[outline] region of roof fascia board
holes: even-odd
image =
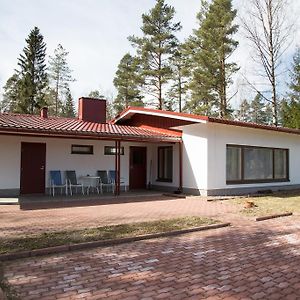
[[[124,118],[128,115],[131,114],[139,114],[156,116],[174,119],[182,120],[186,121],[190,121],[200,123],[205,123],[208,121],[206,120],[202,120],[197,118],[181,116],[171,115],[165,114],[162,112],[143,111],[138,110],[130,109],[113,121],[115,123]]]
[[[93,134],[85,133],[84,135],[79,133],[54,132],[48,132],[32,130],[21,130],[9,128],[0,128],[0,135],[28,136],[33,137],[57,138],[76,139],[104,140],[119,140],[123,141],[144,142],[161,142],[174,143],[182,141],[180,137],[163,137],[159,138],[142,136],[139,137],[127,135],[127,136],[108,134]]]
[[[206,121],[199,123],[195,123],[183,125],[172,127],[170,128],[173,129],[182,131],[186,128],[190,128],[192,127],[205,125],[209,123],[208,121]]]
[[[209,118],[209,122],[207,123],[214,124],[224,126],[231,126],[241,128],[246,128],[256,130],[262,130],[271,132],[275,133],[279,133],[296,135],[300,135],[300,130],[296,129],[289,128],[283,127],[277,127],[268,125],[260,124],[249,123],[236,121],[218,119],[216,118]]]

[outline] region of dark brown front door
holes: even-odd
[[[46,144],[40,143],[26,143],[24,141],[21,145],[21,164],[20,187],[20,194],[45,194],[45,171],[46,149]]]
[[[147,171],[146,162],[146,147],[132,147],[134,146],[130,147],[130,168],[129,181],[129,185],[130,189],[145,189],[146,187],[146,169]]]

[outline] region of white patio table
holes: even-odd
[[[98,176],[91,176],[87,175],[85,176],[81,176],[80,179],[81,181],[82,179],[83,183],[86,183],[87,189],[87,194],[89,195],[91,189],[95,190],[99,193],[103,194],[103,192],[102,185],[98,183],[100,183],[100,177]],[[99,189],[100,186],[100,191]]]

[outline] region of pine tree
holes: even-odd
[[[281,108],[280,110],[281,122],[283,126],[293,128],[300,128],[300,48],[297,48],[293,58],[292,69],[290,75],[290,80],[288,98],[282,102]]]
[[[167,110],[177,110],[181,113],[184,105],[184,96],[186,93],[186,86],[187,82],[185,68],[187,63],[182,51],[181,47],[179,47],[174,54],[171,59],[171,68],[172,72],[171,81],[171,85],[168,91],[167,96],[165,101]]]
[[[129,106],[143,106],[141,91],[141,87],[143,80],[140,74],[140,70],[139,63],[137,58],[133,57],[127,52],[123,57],[120,62],[113,82],[118,92],[117,96],[113,104],[116,111],[118,113]]]
[[[262,98],[261,94],[258,93],[252,101],[250,106],[251,108],[251,113],[250,111],[251,118],[251,122],[260,124],[264,124],[266,122],[266,118],[264,109],[265,105]]]
[[[60,43],[54,51],[54,57],[50,56],[49,61],[49,76],[53,86],[55,92],[54,96],[55,96],[54,100],[55,106],[55,115],[61,115],[62,111],[64,99],[63,101],[63,95],[68,95],[69,82],[75,81],[74,80],[71,75],[72,71],[69,67],[67,61],[67,57],[69,53],[65,50]],[[66,100],[67,102],[67,97]]]
[[[236,116],[237,120],[245,122],[249,122],[251,121],[250,110],[250,105],[246,99],[244,99],[241,103]]]
[[[23,53],[18,60],[18,65],[20,68],[18,75],[20,79],[18,83],[19,91],[19,99],[17,104],[19,112],[32,114],[38,111],[42,107],[46,105],[45,100],[45,92],[48,84],[45,61],[46,53],[46,45],[38,27],[34,27],[26,40],[27,46],[23,49]]]
[[[65,91],[65,102],[62,109],[62,115],[66,117],[71,117],[69,118],[75,117],[75,109],[73,99],[69,88],[67,87]]]
[[[291,82],[290,81],[289,87],[290,91],[289,96],[290,99],[295,101],[300,102],[300,48],[297,48],[295,53],[293,57],[292,69],[290,74],[290,78]]]
[[[93,98],[101,99],[105,99],[105,96],[100,92],[102,91],[97,90],[93,90],[89,92],[88,97]]]
[[[18,106],[17,106],[19,98],[19,78],[17,73],[14,73],[7,81],[4,87],[3,88],[4,90],[2,103],[1,101],[0,105],[0,111],[7,112],[18,112]]]
[[[271,103],[267,103],[265,106],[264,110],[265,114],[264,119],[264,123],[268,125],[272,125],[273,123],[273,110],[272,105]]]
[[[175,13],[174,7],[166,4],[164,0],[157,0],[155,5],[148,14],[142,14],[142,20],[143,24],[141,28],[143,35],[143,37],[130,36],[129,39],[136,48],[138,56],[141,62],[142,72],[145,81],[144,86],[146,93],[156,98],[156,104],[159,109],[164,109],[165,105],[164,100],[164,87],[168,82],[172,73],[170,66],[170,58],[177,46],[178,41],[174,34],[182,28],[180,22],[174,23],[173,20]]]
[[[232,76],[238,69],[237,64],[232,62],[228,62],[229,58],[236,49],[238,42],[232,38],[237,31],[239,26],[233,23],[237,13],[232,7],[232,0],[213,0],[209,5],[207,1],[202,1],[202,7],[200,12],[197,16],[199,23],[199,27],[187,41],[184,47],[186,54],[189,56],[191,81],[189,86],[191,91],[191,99],[186,108],[193,113],[199,113],[209,115],[216,113],[222,118],[229,118],[230,110],[228,106],[227,90],[232,81]]]

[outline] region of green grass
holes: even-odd
[[[300,193],[284,192],[286,193],[280,192],[282,193],[276,193],[272,195],[257,197],[241,198],[230,200],[230,202],[241,206],[241,211],[244,215],[257,217],[270,215],[283,213],[290,212],[296,213],[300,213]],[[246,201],[253,201],[256,207],[248,209],[244,209],[243,206]]]
[[[202,217],[183,217],[185,218],[180,218],[164,220],[116,225],[94,228],[70,231],[66,231],[45,233],[20,237],[13,237],[15,236],[0,238],[0,254],[21,251],[38,249],[48,247],[92,241],[101,240],[107,240],[128,237],[133,237],[146,234],[165,232],[175,230],[184,229],[219,223],[219,221]]]

